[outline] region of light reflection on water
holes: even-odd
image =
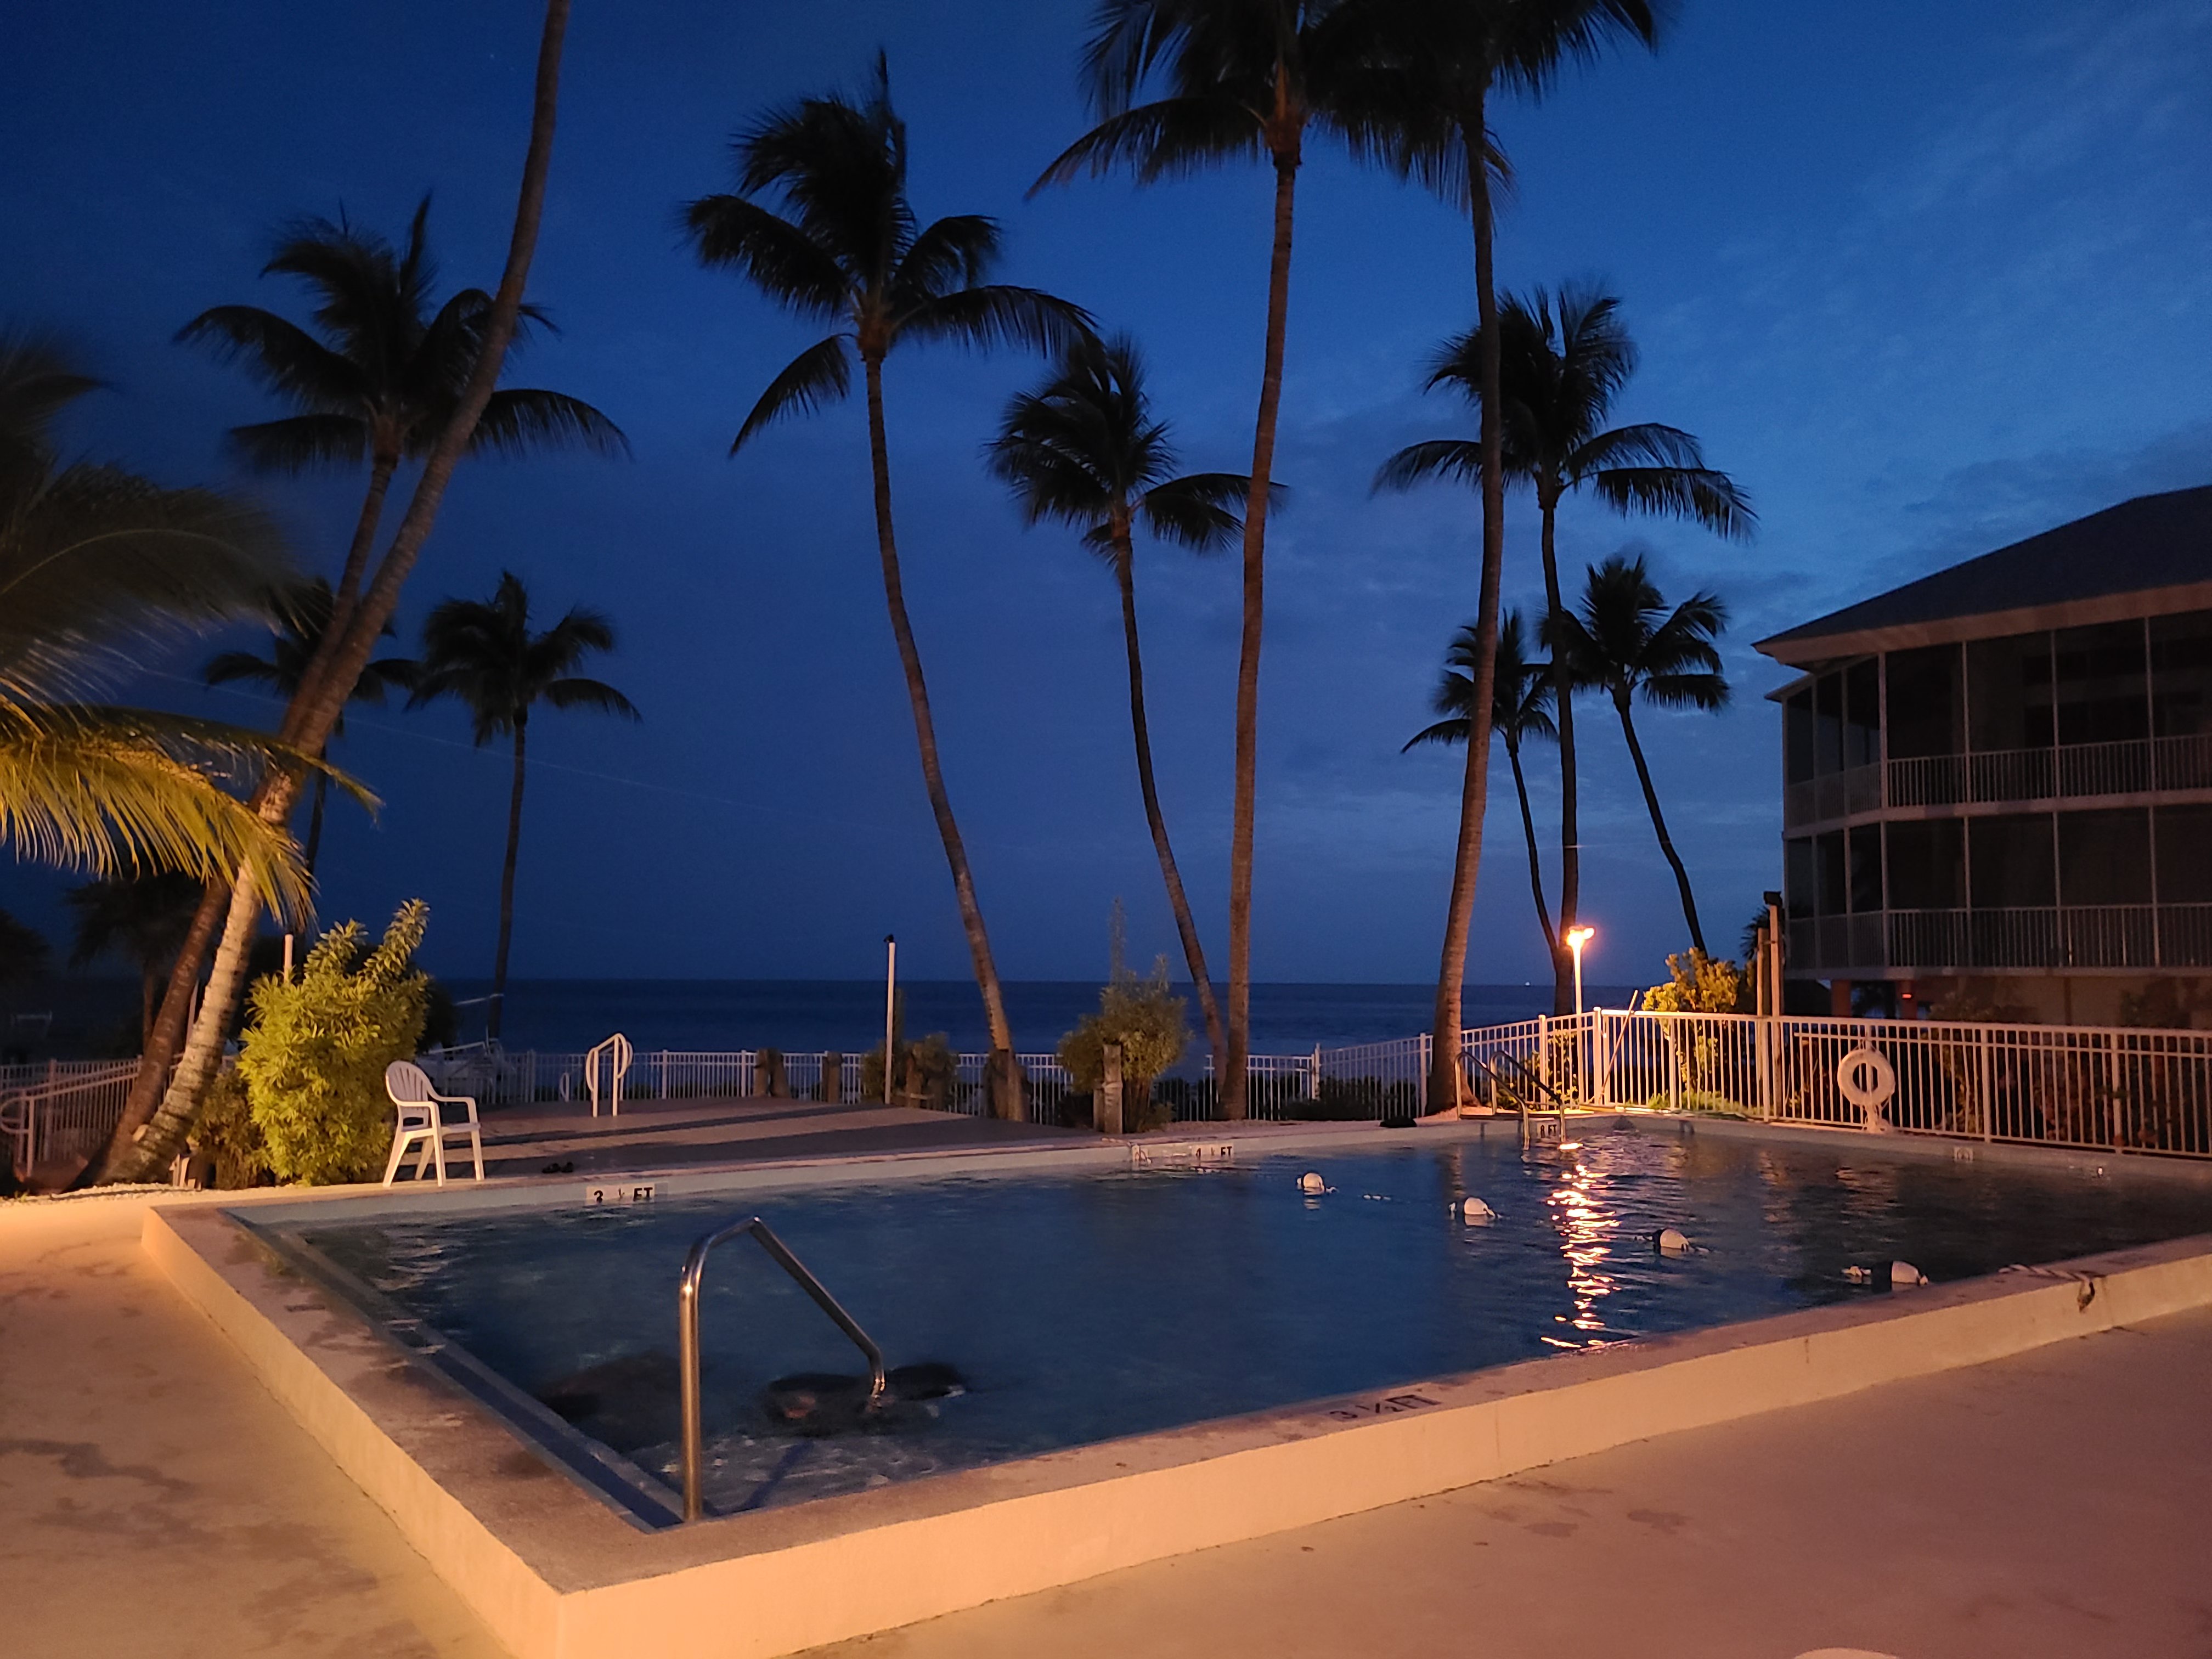
[[[1547,1335],[1544,1339],[1549,1346],[1568,1347],[1601,1346],[1606,1325],[1597,1304],[1614,1290],[1613,1279],[1601,1269],[1613,1253],[1614,1237],[1621,1224],[1620,1217],[1606,1204],[1607,1177],[1604,1171],[1582,1162],[1579,1145],[1561,1147],[1562,1161],[1569,1164],[1547,1198],[1568,1268],[1566,1285],[1572,1306],[1554,1318],[1586,1336],[1580,1343]]]

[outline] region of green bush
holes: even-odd
[[[902,1042],[897,1046],[896,1098],[893,1103],[908,1103],[933,1109],[949,1109],[957,1065],[945,1033],[933,1033],[910,1043]],[[883,1101],[884,1066],[882,1045],[878,1043],[862,1057],[861,1100]]]
[[[191,1137],[191,1151],[213,1163],[213,1185],[221,1190],[256,1187],[273,1174],[266,1140],[252,1113],[246,1082],[235,1066],[223,1070],[210,1085]]]
[[[416,1054],[425,1021],[427,978],[410,965],[427,925],[427,906],[410,900],[397,913],[380,945],[363,957],[364,930],[351,921],[324,935],[309,953],[299,978],[289,984],[273,975],[255,982],[238,1071],[245,1081],[252,1116],[267,1144],[269,1165],[281,1180],[312,1185],[363,1180],[378,1172],[389,1150],[392,1111],[382,1081],[387,1064]]]
[[[1144,1105],[1148,1100],[1151,1082],[1179,1060],[1189,1042],[1185,1001],[1171,994],[1165,957],[1159,958],[1150,978],[1143,981],[1126,970],[1118,970],[1100,994],[1100,1012],[1085,1018],[1058,1046],[1058,1055],[1078,1091],[1089,1092],[1097,1088],[1104,1072],[1103,1048],[1109,1042],[1121,1047],[1125,1101]],[[1133,1121],[1139,1115],[1125,1107],[1125,1115]]]

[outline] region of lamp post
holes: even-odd
[[[893,1101],[894,1036],[896,1019],[896,935],[887,933],[884,940],[887,953],[884,1052],[883,1073],[883,1102],[888,1107]]]
[[[1574,957],[1575,1012],[1578,1018],[1583,1013],[1583,952],[1584,945],[1595,937],[1595,929],[1589,927],[1577,927],[1568,929],[1565,937]]]

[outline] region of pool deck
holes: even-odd
[[[1523,1474],[979,1607],[830,1650],[877,1659],[1086,1656],[1608,1655],[1780,1659],[1839,1648],[1907,1659],[2212,1654],[2212,1543],[2197,1519],[2212,1479],[2212,1310],[2063,1341],[1992,1363],[1620,1447]],[[43,1655],[498,1655],[493,1638],[259,1383],[240,1354],[173,1289],[139,1248],[148,1196],[105,1196],[0,1206],[0,1586],[13,1651]],[[775,1102],[714,1132],[750,1131],[756,1157],[875,1150],[793,1127],[805,1103]],[[689,1134],[678,1119],[636,1109],[632,1133]],[[843,1118],[852,1133],[908,1133],[913,1125]],[[692,1143],[651,1142],[655,1167]]]

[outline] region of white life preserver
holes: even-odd
[[[1882,1110],[1895,1094],[1897,1079],[1893,1067],[1886,1055],[1873,1048],[1861,1045],[1845,1054],[1837,1066],[1837,1084],[1844,1097],[1865,1115],[1869,1129],[1879,1131],[1882,1126]]]

